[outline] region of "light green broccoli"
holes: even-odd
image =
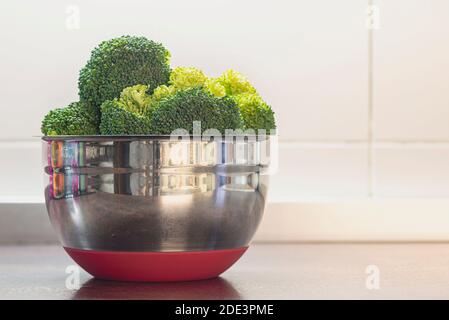
[[[202,71],[196,68],[192,67],[177,67],[171,71],[169,83],[177,90],[187,89],[203,85],[207,79],[207,78]]]
[[[224,95],[231,98],[236,102],[244,121],[245,129],[255,129],[253,130],[265,129],[267,133],[276,128],[275,122],[274,113],[269,105],[265,103],[256,90],[247,79],[240,73],[231,69],[226,71],[218,78],[208,80],[206,88],[209,92],[214,92],[214,95],[219,96],[224,93]]]
[[[256,93],[256,89],[252,86],[245,76],[238,72],[230,69],[223,73],[220,77],[215,79],[225,88],[226,96],[231,96],[240,94],[245,93]]]
[[[196,68],[192,67],[178,67],[173,69],[170,75],[169,85],[161,85],[154,89],[152,97],[153,103],[157,103],[163,99],[171,96],[175,94],[176,92],[197,87],[202,87],[207,80],[207,78],[202,71]]]
[[[131,87],[126,88],[121,92],[119,100],[121,104],[123,104],[128,111],[140,114],[147,114],[150,105],[152,100],[149,94],[148,95],[149,86],[145,85],[136,85]]]
[[[254,93],[242,93],[231,97],[236,103],[239,109],[243,119],[245,127],[245,129],[252,129],[257,130],[262,129],[266,130],[266,134],[270,134],[271,130],[276,129],[274,113],[270,106],[266,104],[258,94]]]
[[[205,81],[204,86],[205,91],[208,92],[213,95],[220,98],[226,96],[226,91],[225,87],[221,84],[219,80],[214,78],[210,78]]]

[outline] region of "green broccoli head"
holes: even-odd
[[[125,89],[120,93],[120,98],[106,101],[101,105],[101,114],[100,133],[104,135],[140,134],[149,134],[151,131],[150,127],[151,107],[151,97],[147,94],[148,86],[144,85],[136,85]]]
[[[200,87],[193,88],[179,91],[172,95],[160,101],[156,106],[152,114],[151,123],[152,133],[159,134],[170,134],[177,129],[184,129],[193,134],[193,121],[201,121],[201,126],[202,130],[211,129],[215,129],[224,134],[226,129],[239,129],[243,128],[243,124],[239,110],[236,104],[232,99],[226,98],[218,98],[206,92]]]
[[[101,106],[101,114],[100,133],[103,135],[130,135],[149,134],[151,130],[149,118],[143,115],[126,110],[120,102],[117,99],[105,101]]]
[[[143,37],[123,36],[103,42],[93,50],[90,58],[85,67],[81,70],[78,83],[80,99],[89,103],[99,110],[100,105],[105,101],[117,98],[124,88],[138,84],[144,84],[153,89],[160,85],[168,82],[170,73],[169,61],[170,53],[161,45]]]
[[[49,136],[56,135],[96,135],[98,132],[98,121],[97,116],[90,106],[86,106],[84,103],[78,102],[74,102],[63,108],[58,108],[51,111],[44,117],[41,126],[41,132],[45,135]]]
[[[231,97],[236,103],[239,109],[243,119],[244,123],[246,129],[252,129],[256,130],[261,129],[265,129],[267,134],[269,134],[271,130],[276,128],[275,122],[274,113],[270,106],[264,102],[258,94],[254,93],[244,93],[237,95]]]

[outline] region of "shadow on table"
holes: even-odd
[[[220,277],[212,279],[196,281],[182,282],[151,283],[118,282],[95,279],[91,279],[85,282],[81,287],[72,297],[72,299],[141,299],[145,300],[160,299],[171,299],[175,300],[180,299],[205,299],[242,299],[237,290],[226,280]]]

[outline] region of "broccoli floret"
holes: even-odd
[[[149,118],[139,114],[131,112],[123,108],[123,106],[117,99],[105,101],[101,106],[101,116],[100,131],[102,135],[118,135],[149,134],[151,130]]]
[[[169,86],[165,85],[161,85],[154,89],[152,98],[154,103],[158,102],[165,98],[169,97],[173,95],[178,91],[198,87],[203,86],[207,79],[207,78],[202,71],[193,67],[178,67],[173,69],[170,75]]]
[[[149,107],[151,103],[151,98],[148,94],[149,87],[145,85],[136,85],[131,87],[126,88],[121,92],[119,100],[124,105],[126,110],[137,113],[143,115],[149,113]]]
[[[192,67],[176,67],[171,73],[169,82],[176,90],[180,90],[192,88],[197,86],[201,86],[206,82],[207,78],[202,71],[196,68]]]
[[[256,93],[255,89],[246,78],[240,73],[231,69],[224,72],[221,76],[215,79],[225,88],[226,96],[231,96],[240,94],[245,93]]]
[[[41,125],[41,132],[45,135],[49,136],[56,135],[96,135],[98,132],[98,121],[97,116],[90,106],[86,106],[84,103],[78,102],[73,102],[66,107],[54,109],[47,114],[44,118]]]
[[[232,96],[232,99],[236,102],[242,116],[246,129],[252,129],[256,130],[261,129],[265,129],[267,134],[270,134],[270,130],[275,129],[276,127],[275,122],[274,113],[269,105],[265,103],[259,95],[255,93],[243,93],[238,95]]]
[[[276,128],[275,122],[274,113],[269,105],[265,103],[256,90],[244,76],[238,72],[231,69],[224,72],[220,77],[206,81],[205,88],[216,96],[220,96],[224,91],[224,95],[233,99],[237,104],[241,113],[244,123],[246,129],[252,129],[256,130],[261,129],[265,129],[269,134],[271,130]]]
[[[151,97],[147,94],[148,86],[144,85],[138,85],[126,88],[125,88],[120,95],[120,99],[106,100],[101,106],[101,114],[100,133],[104,135],[140,134],[149,134],[151,131],[150,123],[151,111]]]
[[[152,115],[151,122],[153,133],[160,134],[170,134],[177,129],[184,129],[193,134],[193,121],[201,121],[201,126],[202,130],[211,129],[215,129],[224,134],[226,129],[239,129],[243,128],[243,124],[240,113],[236,104],[232,99],[226,98],[218,98],[206,92],[200,87],[193,88],[179,91],[172,95],[160,101],[155,108]]]
[[[224,86],[222,85],[218,79],[210,78],[206,80],[204,84],[204,89],[211,94],[215,96],[220,98],[225,96],[226,94],[226,90]]]
[[[152,90],[158,86],[168,82],[170,73],[169,61],[170,53],[161,45],[143,37],[123,36],[103,42],[93,50],[90,58],[85,67],[81,70],[78,83],[80,99],[89,103],[95,107],[99,112],[100,105],[105,101],[117,98],[124,88],[138,84],[144,84],[149,86]]]
[[[158,86],[153,92],[152,99],[153,103],[156,103],[167,97],[171,96],[177,91],[174,86],[170,85],[171,86],[164,85],[160,85],[162,86]]]

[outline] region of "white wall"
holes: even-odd
[[[272,180],[270,199],[274,202],[291,202],[314,199],[346,199],[376,197],[449,197],[449,32],[449,2],[445,0],[374,0],[374,29],[367,28],[369,0],[285,0],[269,1],[253,0],[127,1],[107,0],[50,0],[34,1],[17,0],[0,3],[0,91],[1,95],[0,138],[0,201],[42,201],[42,182],[39,134],[40,120],[49,109],[62,106],[77,99],[77,74],[88,58],[90,51],[99,41],[124,34],[141,35],[164,43],[172,54],[172,65],[195,65],[213,77],[229,67],[245,73],[276,111],[280,134],[280,171]],[[80,29],[70,29],[73,7],[80,12]]]

